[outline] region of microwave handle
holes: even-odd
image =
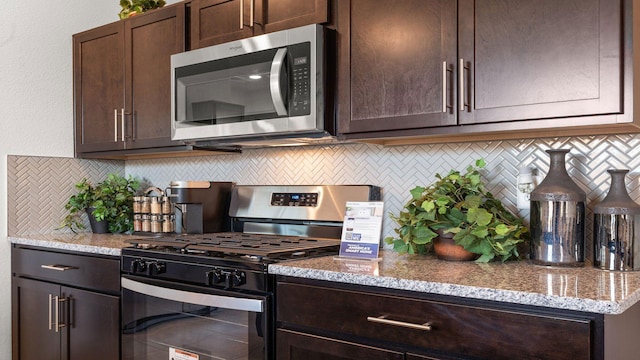
[[[279,116],[287,116],[287,111],[284,100],[282,96],[280,80],[284,65],[287,49],[285,48],[281,48],[277,50],[271,65],[270,76],[270,90],[274,107],[276,111]]]

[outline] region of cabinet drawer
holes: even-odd
[[[120,293],[120,263],[118,258],[111,259],[91,256],[65,253],[43,250],[12,247],[12,268],[14,273],[19,276],[24,276],[36,279],[49,281],[101,291]]]
[[[405,297],[287,283],[277,283],[277,320],[282,327],[316,329],[321,332],[353,339],[365,339],[397,346],[446,352],[457,356],[499,359],[512,359],[515,353],[520,358],[569,359],[592,359],[592,321],[587,318],[577,318],[550,316],[514,311],[463,305]]]

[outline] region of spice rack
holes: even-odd
[[[133,213],[134,233],[139,234],[152,234],[175,233],[175,215],[173,211],[174,207],[170,199],[163,190],[156,187],[150,187],[144,192],[144,196],[135,196],[133,204]],[[157,195],[152,195],[154,193]]]

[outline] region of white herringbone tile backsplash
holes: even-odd
[[[107,177],[108,173],[116,173],[124,175],[124,161],[103,161],[75,159],[71,158],[20,156],[8,155],[7,160],[7,174],[8,236],[59,232],[70,232],[66,229],[54,231],[61,223],[66,213],[64,206],[71,195],[76,193],[74,185],[84,178],[95,184]],[[88,219],[85,225],[89,228]]]
[[[433,181],[435,173],[445,173],[452,169],[463,170],[481,157],[488,161],[484,173],[489,190],[504,201],[509,208],[515,211],[515,185],[519,166],[533,166],[543,177],[548,169],[549,160],[545,150],[552,148],[571,148],[567,160],[567,167],[574,180],[587,192],[589,210],[606,195],[609,185],[609,176],[606,170],[612,168],[626,168],[631,170],[627,178],[627,187],[632,197],[640,202],[640,135],[619,135],[564,138],[530,139],[505,141],[389,147],[365,144],[350,144],[310,147],[250,149],[238,154],[169,159],[130,160],[125,163],[125,173],[145,179],[154,185],[164,189],[173,180],[233,181],[239,184],[370,184],[382,187],[386,213],[398,213],[409,197],[409,190],[418,185],[427,185]],[[25,187],[9,187],[17,190],[15,195],[9,194],[9,208],[20,214],[32,211],[34,202],[30,189],[34,187],[41,193],[48,191],[46,184],[50,183],[62,195],[48,199],[45,208],[59,219],[64,212],[59,211],[69,194],[59,190],[73,184],[87,167],[97,171],[112,166],[119,167],[123,163],[68,159],[64,161],[77,164],[79,170],[56,171],[46,176],[55,182],[42,180],[35,168],[59,167],[60,160],[55,158],[9,157],[9,185],[29,184]],[[12,216],[10,210],[9,231],[27,232],[47,228],[36,222],[21,223],[27,216]],[[592,212],[587,212],[587,258],[591,257]],[[383,225],[383,236],[392,235],[395,225],[387,216]],[[57,177],[69,179],[64,186]],[[529,212],[520,212],[525,218]]]

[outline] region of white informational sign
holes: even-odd
[[[383,202],[347,202],[341,240],[340,257],[367,259],[377,259],[379,252],[383,212]]]
[[[199,355],[194,353],[187,352],[182,350],[170,347],[169,350],[169,360],[197,360],[199,359]]]

